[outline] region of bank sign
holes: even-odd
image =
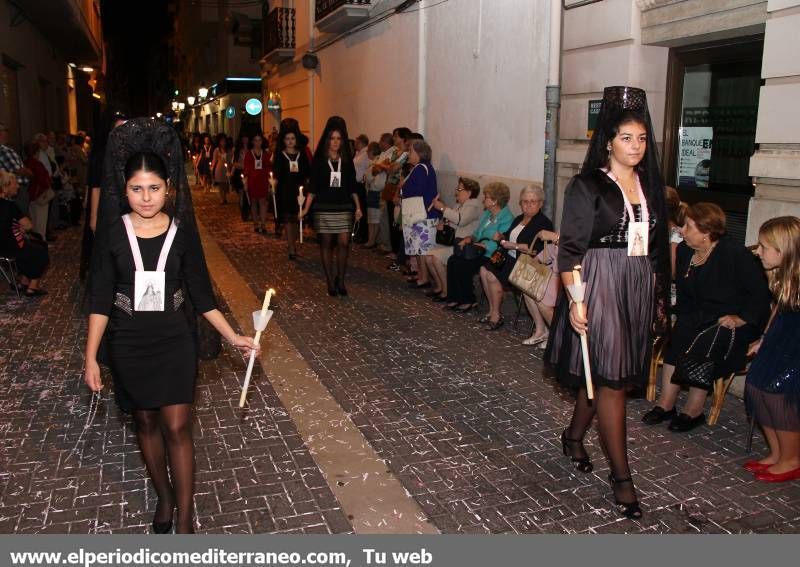
[[[686,127],[680,128],[679,137],[680,137],[678,169],[679,186],[685,187],[708,188],[711,163],[711,155],[713,136],[713,127],[707,126],[701,127]]]

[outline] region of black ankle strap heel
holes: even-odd
[[[561,437],[562,451],[564,456],[570,456],[572,462],[576,470],[585,473],[589,473],[593,471],[593,465],[588,456],[580,457],[574,457],[569,450],[568,443],[580,444],[581,448],[585,452],[582,444],[582,440],[576,440],[567,438],[565,429],[562,433]]]
[[[635,520],[640,519],[644,516],[637,498],[632,502],[621,502],[614,492],[614,499],[619,513],[628,519]],[[632,478],[630,476],[617,480],[611,472],[608,477],[612,490],[614,490],[617,485],[628,483],[633,484]]]

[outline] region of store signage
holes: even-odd
[[[227,107],[225,113],[227,118],[229,119],[233,119],[236,115],[236,111],[235,107],[231,105]]]
[[[245,109],[247,113],[254,116],[260,114],[262,110],[263,106],[260,100],[256,98],[251,98],[246,101],[245,105]]]
[[[588,103],[587,134],[587,138],[591,138],[596,127],[599,114],[602,103],[602,99],[598,99],[594,100],[589,100]]]
[[[679,129],[679,137],[678,176],[680,187],[708,188],[711,163],[711,156],[713,137],[713,127],[707,126],[698,126],[696,127],[683,127]]]

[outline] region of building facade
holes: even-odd
[[[187,131],[208,133],[214,135],[221,133],[237,137],[243,125],[248,126],[250,120],[244,109],[246,99],[259,96],[261,92],[258,70],[258,61],[263,54],[262,41],[262,6],[255,2],[248,3],[221,1],[214,3],[198,3],[191,0],[172,0],[170,6],[174,27],[170,40],[172,81],[177,91],[176,100],[185,101],[190,97],[191,102],[180,115]],[[201,98],[198,91],[202,88],[208,90],[206,97]],[[247,83],[246,92],[241,88]],[[225,112],[232,107],[234,112]]]
[[[9,128],[10,144],[18,146],[37,132],[49,130],[73,132],[91,129],[93,108],[103,98],[103,43],[99,0],[31,0],[21,3],[2,0],[0,7],[0,120]]]
[[[389,0],[301,0],[271,2],[265,20],[265,56],[261,62],[265,103],[274,109],[264,115],[265,130],[269,130],[285,117],[296,118],[315,143],[329,115],[345,117],[351,138],[363,133],[373,140],[397,127],[406,126],[423,134],[432,147],[441,192],[446,200],[452,200],[458,176],[472,176],[480,181],[503,180],[512,188],[512,207],[518,211],[516,195],[524,185],[543,183],[545,108],[549,39],[549,1],[507,0],[463,0],[408,2]],[[311,70],[303,66],[303,56],[313,52]]]
[[[591,2],[564,0],[562,51],[561,118],[557,156],[558,189],[561,196],[568,180],[579,168],[588,143],[590,101],[600,99],[604,85],[625,84],[646,89],[667,183],[677,187],[684,201],[716,201],[727,212],[730,234],[742,242],[755,243],[759,225],[768,218],[784,214],[800,215],[800,115],[794,102],[800,97],[800,44],[795,37],[800,27],[800,0],[603,0]]]

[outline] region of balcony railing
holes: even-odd
[[[321,31],[330,32],[340,32],[351,28],[367,19],[372,6],[371,0],[316,0],[315,19],[316,25]]]
[[[295,53],[295,8],[275,8],[265,17],[264,26],[264,61],[272,65],[293,58]]]

